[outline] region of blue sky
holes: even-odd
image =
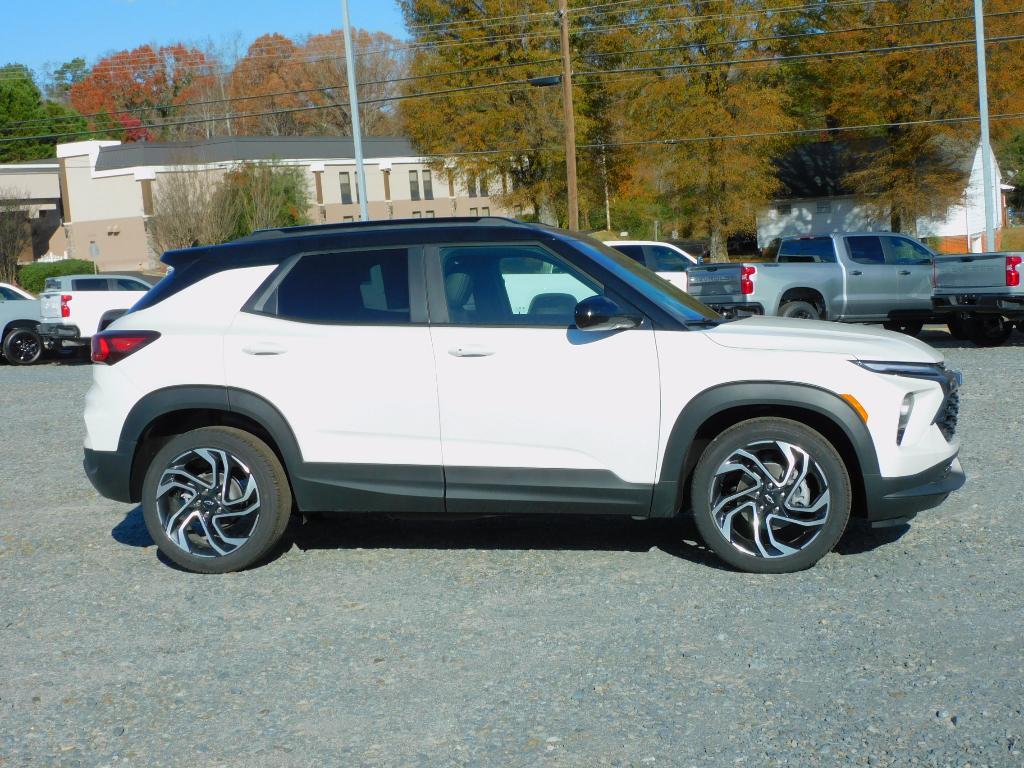
[[[1,0],[5,6],[4,22],[0,29],[0,65],[12,62],[24,63],[38,71],[48,63],[60,63],[82,55],[91,64],[106,53],[148,43],[199,42],[210,40],[218,43],[238,41],[242,52],[249,43],[263,33],[276,32],[289,36],[319,33],[341,27],[341,0],[48,0],[40,4],[19,0]],[[405,37],[402,19],[395,0],[350,0],[350,15],[353,26]]]

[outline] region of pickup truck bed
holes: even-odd
[[[1019,328],[1024,328],[1024,252],[979,253],[937,257],[934,262],[933,283],[933,305],[936,312],[950,318],[951,329],[958,324],[962,324],[962,335],[971,338],[980,346],[991,346],[1003,343],[1009,337],[1015,322]]]

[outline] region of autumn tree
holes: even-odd
[[[54,155],[54,148],[58,138],[35,138],[69,133],[72,138],[76,132],[85,129],[85,123],[75,111],[55,102],[44,99],[31,71],[23,65],[11,64],[0,68],[0,140],[0,163],[6,163],[50,157]],[[63,141],[72,140],[64,137]]]
[[[232,195],[221,177],[216,176],[207,169],[196,165],[180,164],[174,171],[158,174],[153,198],[153,214],[149,222],[149,232],[154,248],[158,252],[180,248],[221,243],[230,240],[239,226],[240,211],[237,196]]]
[[[117,53],[100,60],[85,77],[70,86],[68,94],[71,103],[80,113],[90,115],[90,129],[109,130],[112,136],[128,141],[183,138],[202,134],[202,130],[191,127],[147,128],[143,126],[175,121],[181,105],[195,100],[215,63],[210,61],[202,51],[179,43],[155,49],[148,45]]]

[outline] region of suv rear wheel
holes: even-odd
[[[849,518],[852,495],[848,472],[836,449],[817,432],[804,425],[788,419],[769,417],[747,420],[724,431],[706,449],[694,472],[691,489],[696,525],[706,544],[724,561],[741,570],[756,573],[784,573],[807,569],[833,549],[845,530]]]
[[[224,427],[208,427],[191,431],[173,438],[156,454],[146,473],[143,486],[143,512],[147,529],[162,552],[175,563],[188,570],[201,573],[224,573],[244,569],[265,557],[284,534],[291,514],[292,499],[286,473],[277,456],[265,443],[245,431]]]

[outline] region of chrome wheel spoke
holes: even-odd
[[[829,517],[831,499],[827,479],[821,466],[804,448],[784,441],[756,441],[733,451],[720,465],[714,476],[709,499],[713,520],[721,535],[738,551],[761,558],[778,558],[797,554],[816,539]]]
[[[261,506],[258,482],[247,465],[224,449],[199,447],[181,454],[166,467],[157,486],[155,499],[162,529],[172,544],[192,555],[202,557],[221,557],[231,553],[248,542],[255,530]]]

